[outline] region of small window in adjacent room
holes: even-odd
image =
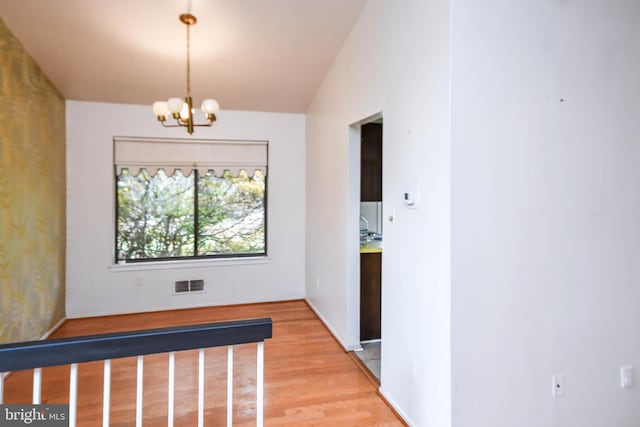
[[[208,141],[177,141],[126,139],[117,139],[115,140],[116,202],[116,260],[129,262],[219,257],[266,256],[266,142]]]

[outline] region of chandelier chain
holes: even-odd
[[[190,96],[190,28],[191,24],[186,24],[187,30],[187,42],[186,40],[187,48],[187,83],[187,96]]]

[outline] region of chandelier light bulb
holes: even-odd
[[[182,110],[184,102],[181,98],[175,97],[168,99],[167,104],[169,111],[173,114],[179,113]]]
[[[220,108],[219,104],[216,100],[212,99],[205,99],[202,103],[201,108],[204,113],[209,114],[215,114],[219,112]]]
[[[153,105],[153,113],[158,117],[167,117],[171,114],[168,108],[167,103],[167,102],[160,101],[156,101]]]
[[[181,119],[186,120],[189,118],[189,114],[188,107],[187,103],[183,103],[180,111],[180,115]]]

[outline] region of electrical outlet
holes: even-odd
[[[630,365],[620,366],[620,386],[623,388],[632,388],[633,386],[633,367]]]
[[[394,210],[392,210],[391,215],[388,216],[388,220],[391,224],[394,229],[396,226],[397,220],[396,211]]]
[[[552,393],[553,397],[561,397],[565,395],[565,380],[564,375],[556,375],[552,376],[552,384],[553,388]]]
[[[316,278],[316,288],[319,289],[320,287],[320,278]]]

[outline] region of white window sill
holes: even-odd
[[[266,264],[271,259],[267,256],[257,256],[255,257],[221,258],[209,259],[178,260],[172,261],[139,262],[108,265],[109,270],[115,273],[135,271],[162,270],[192,268],[199,268],[246,265],[261,264]]]

